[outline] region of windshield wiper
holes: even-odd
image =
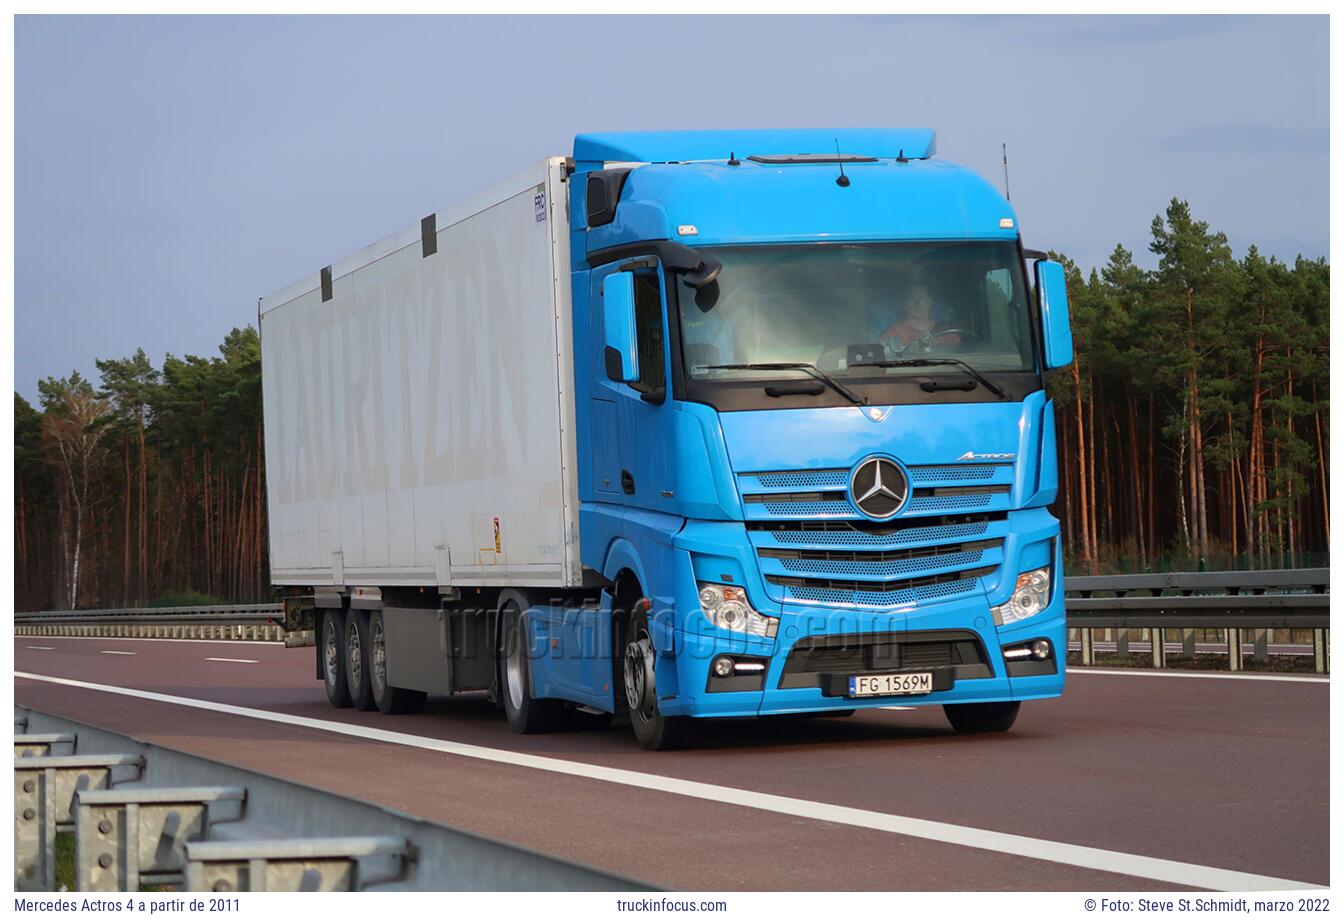
[[[993,393],[1001,398],[1006,398],[1006,394],[1003,389],[969,364],[959,359],[948,357],[944,358],[920,358],[896,359],[850,364],[850,368],[859,367],[892,368],[901,367],[957,366],[963,369],[977,381]]]
[[[855,405],[868,405],[868,399],[857,394],[822,371],[813,364],[802,362],[777,362],[772,363],[723,364],[713,365],[699,365],[698,367],[709,370],[801,370],[830,387]]]

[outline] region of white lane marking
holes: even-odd
[[[101,650],[100,654],[117,655],[132,656],[138,653],[131,651],[105,650]]]
[[[284,646],[283,641],[261,640],[233,640],[135,637],[95,637],[73,636],[43,636],[42,638],[52,641],[97,641],[101,642],[112,641],[145,642],[187,642],[201,645],[216,644],[239,644],[253,646]]]
[[[43,650],[54,650],[54,647],[46,646],[30,646],[32,645],[26,647],[30,649]]]
[[[15,677],[311,729],[497,763],[589,779],[781,814],[852,826],[1145,879],[1214,890],[1256,891],[1321,888],[1309,883],[1151,857],[855,808],[573,761],[420,736],[399,732],[116,686],[16,671]]]
[[[216,657],[207,657],[203,660],[218,662],[241,663],[259,663],[259,661],[254,659],[243,659]]]
[[[1328,675],[1314,676],[1305,676],[1262,674],[1200,672],[1158,669],[1103,669],[1087,667],[1069,667],[1066,672],[1070,675],[1144,676],[1159,677],[1221,679],[1231,680],[1293,682],[1330,684]]]
[[[917,707],[905,706],[884,706],[880,707],[876,707],[883,710],[894,711],[913,711],[917,709]]]

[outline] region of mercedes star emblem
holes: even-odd
[[[892,460],[882,457],[870,457],[863,460],[855,467],[850,479],[850,492],[855,505],[864,514],[872,519],[883,520],[893,517],[905,504],[909,491],[908,480],[901,467]]]

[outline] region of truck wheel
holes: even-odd
[[[362,711],[372,711],[376,705],[371,695],[369,668],[368,616],[365,612],[351,609],[347,612],[345,618],[344,657],[348,690],[352,707]]]
[[[342,708],[349,707],[351,703],[343,660],[342,646],[344,629],[344,614],[341,610],[328,609],[322,614],[321,647],[324,685],[329,702],[333,707]]]
[[[500,694],[510,726],[516,733],[525,734],[554,731],[566,726],[569,714],[560,699],[537,699],[532,697],[528,638],[526,633],[525,618],[519,605],[513,600],[506,602],[501,612],[499,667]]]
[[[1020,708],[1020,702],[1001,702],[997,703],[963,704],[948,704],[943,706],[946,717],[956,732],[962,734],[977,733],[1006,732],[1013,726]]]
[[[369,617],[369,678],[371,694],[378,710],[385,714],[403,714],[419,712],[424,707],[427,697],[425,692],[389,686],[387,680],[386,640],[383,613],[375,610]]]
[[[655,653],[649,629],[646,604],[641,601],[631,615],[623,660],[623,683],[632,728],[641,746],[648,750],[668,750],[685,743],[689,734],[689,718],[665,716],[659,711],[655,674]]]

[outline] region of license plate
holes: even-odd
[[[933,672],[918,672],[916,673],[903,673],[860,675],[852,675],[849,679],[849,697],[926,694],[932,692]]]

